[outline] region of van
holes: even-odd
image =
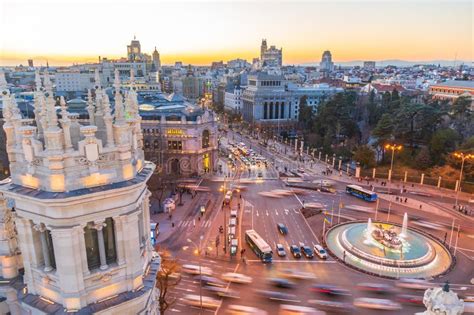
[[[224,198],[224,204],[229,205],[231,201],[232,197],[232,191],[227,191],[227,192]]]
[[[229,226],[231,227],[235,227],[237,225],[237,221],[236,218],[230,218],[229,222]]]
[[[237,218],[238,214],[238,213],[237,209],[232,209],[230,213],[230,218]]]

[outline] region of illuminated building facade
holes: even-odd
[[[186,177],[199,176],[216,170],[217,166],[218,152],[217,121],[214,112],[187,103],[174,105],[155,107],[148,105],[140,107],[140,114],[143,118],[142,123],[145,157],[157,164],[162,175],[166,177]]]
[[[84,314],[157,314],[155,279],[160,260],[152,257],[152,247],[149,236],[149,193],[146,183],[156,166],[144,160],[143,143],[136,92],[132,88],[121,95],[119,74],[116,70],[114,83],[116,94],[115,112],[112,116],[109,98],[101,86],[98,71],[96,75],[95,98],[90,93],[87,105],[89,119],[82,126],[70,115],[65,101],[61,97],[59,116],[56,111],[51,82],[47,71],[42,82],[38,72],[36,76],[35,119],[23,119],[14,98],[7,89],[2,73],[0,77],[0,89],[2,93],[4,125],[7,140],[6,147],[10,162],[11,180],[0,185],[0,249],[1,275],[0,296],[5,297],[11,314],[63,314],[69,312]],[[18,274],[23,267],[25,274]]]
[[[269,47],[268,48],[266,39],[263,39],[261,45],[261,51],[260,55],[261,65],[264,66],[281,67],[282,65],[282,48],[278,50],[275,46],[271,46]]]

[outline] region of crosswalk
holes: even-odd
[[[211,226],[212,221],[210,220],[202,220],[200,221],[196,219],[192,219],[194,220],[184,220],[180,221],[177,225],[178,228],[183,227],[193,227],[197,226],[203,228],[207,228]]]

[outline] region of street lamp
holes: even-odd
[[[472,159],[474,158],[474,154],[465,154],[462,152],[459,153],[455,151],[454,156],[462,161],[461,166],[460,174],[458,186],[456,190],[456,207],[458,204],[458,193],[461,189],[462,173],[463,175],[464,161],[467,160]]]
[[[393,170],[393,166],[394,156],[395,151],[401,151],[403,147],[401,146],[403,145],[390,144],[386,144],[385,147],[385,149],[390,150],[392,151],[391,160],[391,164],[389,172],[389,173],[388,179],[390,183],[391,181],[392,174]]]
[[[199,239],[199,247],[195,242],[188,238],[187,241],[187,242],[193,244],[196,252],[199,257],[199,264],[200,284],[199,288],[200,300],[200,315],[202,312],[202,273],[201,260],[202,244],[203,236],[201,235]],[[182,248],[185,250],[188,248],[186,246]]]

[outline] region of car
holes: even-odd
[[[309,246],[305,245],[302,243],[300,243],[300,248],[303,254],[306,258],[312,259],[314,256],[313,251]]]
[[[248,306],[240,305],[229,305],[227,309],[226,314],[233,315],[267,315],[267,312],[257,308]]]
[[[425,290],[434,286],[434,284],[429,282],[425,280],[419,279],[403,278],[405,279],[400,279],[396,284],[397,287],[401,288],[417,290]]]
[[[314,251],[319,258],[322,259],[327,259],[328,257],[326,250],[320,245],[316,244],[315,246],[314,244]]]
[[[219,279],[218,279],[214,277],[203,275],[198,275],[193,278],[198,281],[201,280],[201,283],[205,286],[206,286],[225,287],[227,284]]]
[[[204,275],[211,276],[213,272],[212,271],[210,268],[201,266],[201,268],[197,265],[186,264],[182,266],[182,270],[186,273],[194,275],[198,275],[200,274]]]
[[[308,303],[316,306],[317,309],[328,311],[332,313],[355,313],[355,309],[354,309],[353,305],[349,304],[349,303],[337,301],[319,300],[308,300]]]
[[[296,170],[300,173],[305,173],[305,172],[304,168],[299,168]]]
[[[280,274],[283,278],[284,277],[297,280],[309,280],[316,279],[316,277],[313,273],[309,272],[305,272],[292,269],[282,269],[284,270],[280,270]]]
[[[278,256],[283,257],[287,256],[286,255],[286,252],[283,245],[281,244],[276,244],[276,251],[278,255]]]
[[[204,286],[203,288],[214,293],[218,296],[220,297],[231,298],[240,298],[238,292],[234,290],[230,289],[227,289],[223,287],[208,286]]]
[[[182,299],[184,303],[191,306],[200,307],[202,300],[202,307],[204,308],[215,309],[219,307],[220,303],[220,301],[216,299],[206,296],[199,297],[201,295],[187,294]]]
[[[258,172],[257,177],[259,178],[263,178],[263,173],[262,172]],[[252,165],[256,164],[254,162],[253,161]]]
[[[291,245],[290,247],[290,251],[292,254],[294,258],[301,258],[301,252],[298,246],[295,245]]]
[[[358,298],[354,299],[354,306],[361,308],[375,309],[382,310],[400,310],[402,306],[398,303],[387,299],[369,298],[363,297],[365,298]]]
[[[402,304],[415,305],[424,305],[423,300],[423,296],[412,295],[408,294],[402,294],[397,296],[397,301]]]
[[[286,225],[282,223],[278,223],[277,226],[279,233],[283,235],[287,235],[288,233],[288,229]]]
[[[290,289],[294,287],[295,285],[294,283],[286,279],[282,278],[270,278],[269,281],[269,283],[276,287]]]
[[[317,309],[305,306],[289,305],[281,304],[283,305],[280,305],[279,315],[325,315],[326,313],[322,311],[317,310]]]
[[[361,291],[372,292],[380,294],[385,294],[393,292],[393,288],[391,285],[380,283],[360,283],[358,284],[357,285],[357,289]]]
[[[314,292],[330,295],[337,296],[349,296],[351,295],[350,291],[338,287],[333,285],[320,284],[316,284],[316,285],[311,286],[310,290]]]
[[[252,283],[253,280],[252,277],[247,276],[239,273],[235,273],[229,272],[230,273],[225,273],[221,275],[221,279],[225,281],[236,283],[244,284],[248,284]]]
[[[263,297],[270,299],[270,300],[279,301],[293,302],[297,301],[297,297],[293,294],[289,294],[281,292],[276,291],[264,290],[255,290],[255,292]]]

